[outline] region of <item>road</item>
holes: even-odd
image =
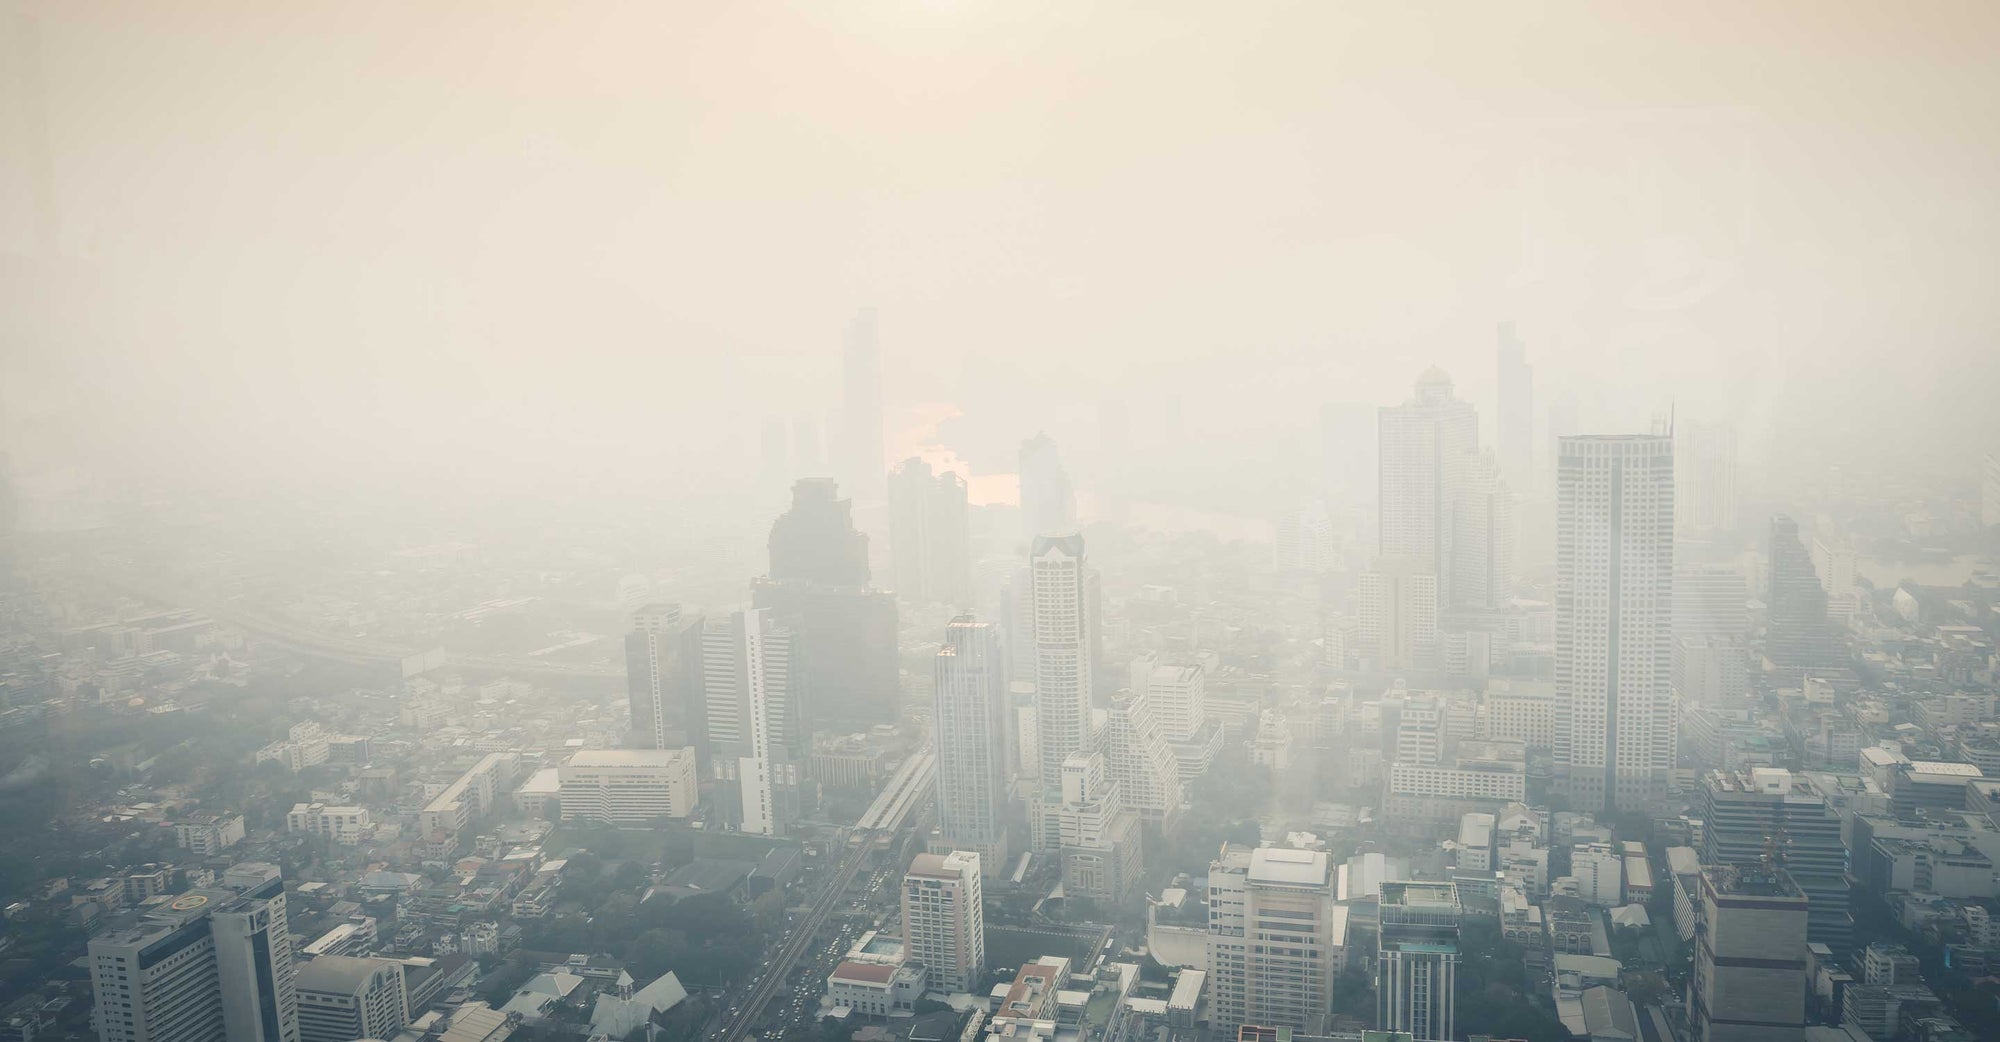
[[[719,1042],[740,1042],[759,1021],[768,1002],[786,982],[796,961],[811,946],[816,935],[830,914],[843,900],[849,887],[862,866],[866,863],[872,846],[872,835],[862,833],[859,844],[852,847],[837,867],[825,890],[801,919],[741,1006],[739,1012],[717,1038]]]

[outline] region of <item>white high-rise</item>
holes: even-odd
[[[230,868],[221,887],[193,889],[148,912],[135,926],[102,933],[88,944],[98,1038],[103,1042],[213,1042],[224,1039],[252,1042],[300,1042],[298,998],[282,878],[274,865],[251,863]]]
[[[1033,617],[1036,723],[1042,791],[1053,794],[1062,788],[1062,766],[1070,755],[1090,745],[1092,686],[1086,563],[1082,536],[1037,536],[1030,557],[1032,610]]]
[[[963,615],[949,623],[934,665],[933,719],[937,760],[937,810],[939,842],[950,849],[975,851],[990,871],[1004,866],[1006,851],[1004,813],[1008,751],[1003,653],[998,625]]]
[[[1064,535],[1076,531],[1077,519],[1073,487],[1054,441],[1044,432],[1022,443],[1019,458],[1020,505],[1024,537],[1031,542],[1039,537]]]
[[[974,991],[986,969],[980,854],[969,851],[918,854],[904,876],[901,897],[905,958],[924,967],[929,988],[946,994]]]
[[[1201,657],[1189,662],[1167,663],[1154,653],[1147,653],[1132,662],[1130,688],[1136,694],[1143,693],[1151,713],[1175,758],[1181,781],[1187,782],[1205,773],[1220,752],[1223,742],[1222,729],[1218,721],[1211,721],[1207,715],[1205,689],[1207,668]]]
[[[713,620],[703,633],[704,737],[709,749],[711,771],[725,812],[744,833],[781,835],[797,817],[803,764],[810,745],[803,709],[792,671],[794,649],[790,631],[776,624],[767,608],[736,612],[728,620]]]
[[[1422,564],[1405,557],[1383,557],[1370,569],[1359,576],[1356,591],[1358,654],[1378,670],[1427,669],[1435,666],[1437,659],[1438,576],[1425,570]]]
[[[1335,982],[1343,969],[1347,908],[1335,903],[1335,873],[1327,852],[1226,846],[1209,868],[1208,970],[1212,1028],[1217,1038],[1234,1038],[1242,1025],[1288,1028],[1299,1034],[1326,1035]]]
[[[1675,756],[1674,713],[1670,682],[1673,587],[1674,461],[1672,437],[1655,435],[1565,437],[1559,441],[1557,474],[1556,649],[1557,727],[1553,752],[1558,779],[1577,810],[1636,810],[1664,791]]]
[[[1419,377],[1413,398],[1401,405],[1381,408],[1379,415],[1379,555],[1407,560],[1420,572],[1436,576],[1440,598],[1453,595],[1455,512],[1478,451],[1478,419],[1471,405],[1454,397],[1451,379],[1435,366]]]
[[[1126,691],[1113,696],[1103,731],[1103,745],[1108,773],[1118,785],[1126,805],[1171,834],[1182,812],[1183,794],[1177,760],[1152,711],[1149,699],[1143,691]]]

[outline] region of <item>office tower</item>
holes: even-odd
[[[937,817],[940,842],[951,849],[975,851],[990,871],[1001,870],[1006,860],[1005,806],[1009,751],[1004,655],[998,626],[963,614],[949,623],[934,662],[933,726],[936,752]]]
[[[1778,514],[1771,519],[1769,537],[1769,574],[1765,657],[1780,669],[1805,670],[1829,668],[1845,664],[1827,619],[1827,596],[1800,536],[1797,524],[1788,515]]]
[[[1378,1027],[1388,1031],[1407,1031],[1417,1040],[1446,1040],[1455,1038],[1455,978],[1458,950],[1460,906],[1455,885],[1448,882],[1384,881],[1379,900],[1380,931],[1377,973]]]
[[[1783,868],[1704,867],[1701,876],[1702,915],[1696,919],[1695,965],[1688,996],[1688,1018],[1695,1042],[1796,1042],[1804,1038],[1807,940],[1807,899]]]
[[[1728,865],[1748,869],[1771,865],[1784,868],[1808,900],[1807,941],[1825,944],[1841,955],[1852,949],[1854,941],[1850,883],[1841,818],[1805,776],[1776,768],[1755,768],[1746,772],[1709,771],[1702,779],[1699,804],[1703,820],[1701,860],[1704,865]]]
[[[2000,525],[2000,453],[1989,452],[1984,456],[1982,469],[1980,511],[1981,525],[1988,527]]]
[[[718,812],[745,833],[783,835],[798,818],[806,798],[803,768],[811,746],[801,694],[796,685],[797,657],[793,635],[760,608],[709,621],[701,634],[706,739]]]
[[[1533,368],[1525,362],[1523,345],[1512,322],[1503,322],[1498,328],[1497,371],[1497,439],[1501,469],[1507,483],[1513,488],[1524,489],[1529,487],[1533,477]]]
[[[1827,596],[1829,616],[1836,626],[1844,626],[1858,608],[1860,599],[1855,590],[1857,553],[1853,544],[1843,537],[1831,533],[1815,536],[1812,542],[1811,559],[1816,573]]]
[[[282,879],[276,866],[252,863],[231,867],[220,887],[193,889],[146,913],[134,926],[102,933],[88,944],[99,1040],[111,1042],[300,1042],[298,999]]]
[[[1681,422],[1675,432],[1676,526],[1679,531],[1692,534],[1708,534],[1734,531],[1737,524],[1737,446],[1734,428],[1725,423]]]
[[[1464,491],[1468,470],[1478,455],[1477,417],[1470,404],[1455,398],[1450,378],[1435,366],[1421,375],[1412,398],[1400,406],[1382,407],[1379,416],[1379,556],[1406,559],[1419,573],[1436,576],[1439,596],[1444,604],[1454,595],[1454,512]]]
[[[1034,677],[1041,786],[1045,794],[1061,790],[1064,762],[1073,754],[1092,745],[1092,682],[1088,583],[1083,537],[1071,535],[1062,537],[1036,536],[1030,556],[1032,610],[1035,645]]]
[[[1512,599],[1516,533],[1512,491],[1491,454],[1485,454],[1467,462],[1461,492],[1453,513],[1453,589],[1448,602],[1459,608],[1501,608]]]
[[[1184,801],[1177,760],[1156,719],[1147,696],[1141,691],[1124,691],[1112,696],[1103,731],[1103,750],[1109,775],[1117,783],[1125,805],[1138,813],[1145,820],[1159,825],[1164,833],[1172,834],[1179,821]]]
[[[794,677],[811,709],[807,722],[824,728],[860,728],[892,722],[898,717],[899,671],[896,604],[892,594],[868,587],[867,537],[852,526],[849,501],[838,498],[834,482],[803,479],[794,486],[793,506],[772,526],[770,576],[752,583],[752,606],[772,612],[773,621],[790,631],[801,669]]]
[[[1671,438],[1663,436],[1571,436],[1558,442],[1556,589],[1556,651],[1557,729],[1553,753],[1558,780],[1578,811],[1638,810],[1664,791],[1676,756],[1670,681],[1674,479]]]
[[[1047,846],[1060,851],[1062,888],[1068,896],[1117,904],[1132,896],[1144,870],[1140,815],[1125,805],[1119,788],[1108,774],[1102,752],[1092,749],[1074,752],[1060,765],[1060,786],[1053,806],[1040,807],[1041,827],[1048,830]]]
[[[1418,563],[1403,557],[1383,557],[1369,570],[1358,576],[1356,592],[1358,655],[1367,661],[1363,667],[1378,670],[1430,669],[1437,663],[1438,579]]]
[[[928,988],[949,994],[975,991],[986,971],[980,854],[961,850],[942,854],[918,853],[904,876],[901,897],[905,958],[924,967]]]
[[[1396,715],[1394,754],[1394,763],[1424,766],[1433,766],[1440,763],[1443,753],[1440,706],[1433,697],[1410,698]]]
[[[1077,531],[1077,515],[1073,488],[1054,442],[1046,433],[1038,433],[1035,437],[1022,443],[1019,456],[1019,496],[1024,539],[1031,542],[1039,537],[1068,535]]]
[[[885,460],[881,360],[875,311],[871,308],[862,310],[848,326],[843,351],[843,403],[841,413],[840,472],[845,483],[865,503],[881,503]]]
[[[321,955],[299,966],[296,976],[299,1004],[300,1042],[352,1042],[357,1039],[390,1039],[411,1021],[402,963],[392,959]]]
[[[683,617],[679,604],[654,603],[636,610],[625,641],[628,696],[632,723],[630,744],[638,748],[665,749],[703,742],[698,734],[687,733],[699,722],[700,712],[690,712],[690,701],[697,698],[699,687],[699,639],[701,624],[698,616]]]
[[[893,592],[907,603],[940,603],[966,607],[971,601],[970,539],[966,482],[955,472],[934,473],[927,461],[913,457],[898,465],[889,475],[890,532]]]
[[[773,523],[768,544],[770,559],[769,578],[779,581],[802,580],[828,586],[867,586],[869,579],[867,536],[853,526],[850,500],[839,498],[837,484],[829,479],[805,478],[794,483],[791,507]]]
[[[1302,1035],[1327,1034],[1335,982],[1343,969],[1347,908],[1335,904],[1335,875],[1327,852],[1226,845],[1209,867],[1208,978],[1211,1026],[1218,1038],[1233,1038],[1244,1025],[1285,1028]]]
[[[1223,738],[1221,722],[1210,718],[1206,711],[1206,668],[1201,657],[1185,662],[1163,661],[1157,654],[1149,653],[1136,658],[1130,666],[1130,691],[1144,696],[1153,717],[1174,758],[1180,780],[1185,783],[1204,774],[1222,750]]]

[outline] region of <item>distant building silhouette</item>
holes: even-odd
[[[1024,538],[1031,542],[1037,537],[1069,535],[1078,529],[1074,492],[1068,473],[1064,468],[1054,441],[1043,432],[1022,443],[1019,459],[1019,496]]]
[[[771,580],[801,580],[835,586],[866,586],[869,580],[867,536],[856,529],[851,518],[851,501],[838,498],[837,485],[832,480],[809,478],[794,483],[791,508],[774,523],[769,540]]]
[[[1829,668],[1844,665],[1833,630],[1828,623],[1828,598],[1794,519],[1781,513],[1772,517],[1769,529],[1769,575],[1766,602],[1768,608],[1765,655],[1772,664],[1784,670],[1805,670]]]
[[[972,602],[967,483],[955,472],[935,473],[926,461],[913,457],[898,465],[889,476],[890,536],[893,592],[907,604],[940,603],[966,607]]]
[[[792,507],[774,523],[770,539],[771,563],[769,575],[752,583],[752,606],[771,612],[773,620],[787,629],[795,641],[801,671],[797,681],[810,708],[808,721],[820,727],[865,727],[894,721],[898,712],[899,680],[896,603],[891,593],[870,588],[866,536],[852,524],[849,501],[839,498],[835,483],[824,479],[806,479],[795,483]]]

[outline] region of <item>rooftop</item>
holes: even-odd
[[[1251,853],[1248,876],[1251,881],[1266,884],[1293,886],[1324,887],[1329,883],[1329,858],[1327,852],[1259,847]]]
[[[571,757],[570,765],[576,767],[612,767],[623,766],[646,767],[661,767],[670,766],[687,754],[685,749],[592,749],[579,751]]]

